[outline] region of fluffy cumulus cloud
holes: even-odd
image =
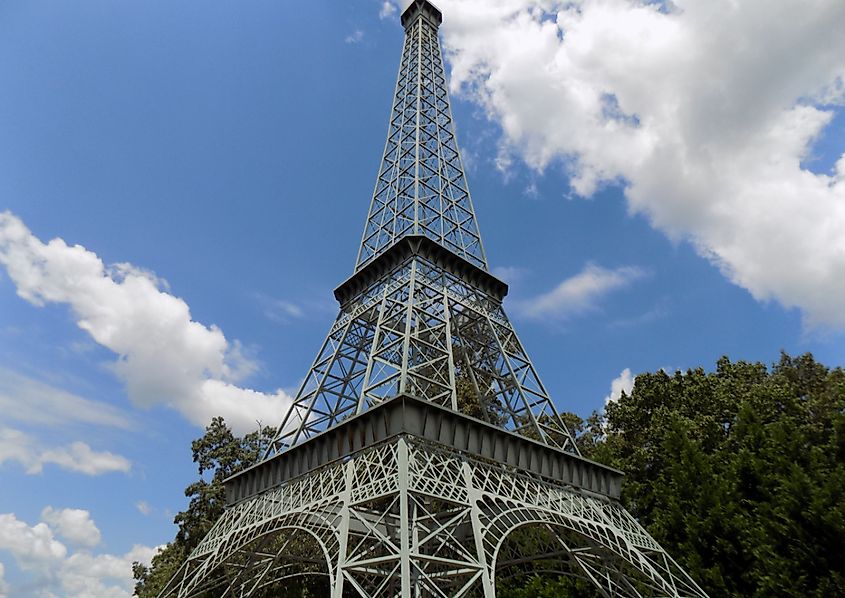
[[[618,401],[623,392],[628,396],[632,392],[634,385],[634,378],[629,368],[625,368],[611,383],[610,393],[605,398],[605,405],[611,402]]]
[[[35,471],[39,473],[43,464],[52,463],[70,471],[74,471],[88,475],[97,475],[111,471],[128,472],[131,466],[130,462],[122,456],[106,451],[94,451],[85,442],[77,441],[65,447],[52,448],[45,450],[38,455],[38,464]]]
[[[559,162],[570,168],[572,189],[581,196],[590,196],[601,184],[622,184],[631,212],[645,214],[655,227],[675,239],[686,239],[728,277],[761,301],[772,300],[803,310],[807,324],[845,327],[841,298],[845,295],[845,153],[829,171],[813,172],[807,166],[815,142],[845,101],[845,4],[839,0],[742,0],[644,2],[629,0],[442,0],[444,41],[452,66],[452,89],[478,102],[503,129],[501,163],[516,155],[537,170]]]
[[[134,561],[148,565],[157,549],[139,545],[134,546],[124,555],[94,554],[85,548],[72,552],[54,536],[58,534],[79,545],[87,545],[79,540],[84,537],[90,542],[94,539],[92,530],[96,530],[96,539],[99,540],[99,532],[87,511],[72,509],[53,509],[48,507],[42,514],[43,521],[31,526],[10,513],[0,515],[0,557],[5,552],[11,555],[20,568],[26,575],[26,594],[53,598],[59,596],[79,598],[129,598],[132,594],[133,583],[131,568]],[[0,598],[5,590],[12,591],[2,580],[3,568],[0,566]]]
[[[93,476],[114,472],[128,472],[131,468],[131,462],[123,456],[106,451],[95,451],[86,443],[77,441],[65,446],[47,447],[31,436],[19,430],[0,426],[0,466],[6,462],[16,462],[25,468],[28,474],[40,474],[46,464],[55,465],[67,470]]]
[[[44,522],[40,522],[33,526],[29,526],[23,521],[19,521],[13,513],[0,514],[0,550],[9,551],[23,569],[31,569],[45,567],[49,568],[63,561],[67,555],[67,548],[54,537],[53,530]]]
[[[626,287],[644,276],[645,272],[637,267],[627,266],[609,270],[595,264],[587,264],[581,272],[563,281],[552,290],[530,300],[514,303],[518,312],[527,317],[541,319],[546,318],[563,319],[595,309],[599,299],[609,293]]]
[[[121,555],[102,554],[96,555],[86,552],[78,552],[71,555],[63,562],[58,574],[58,581],[62,591],[60,595],[82,598],[127,598],[132,595],[132,562],[140,562],[148,566],[157,549],[136,545],[125,554]]]
[[[87,510],[70,508],[58,509],[49,506],[44,508],[41,515],[42,520],[52,527],[63,538],[69,542],[81,546],[91,547],[96,545],[100,542],[101,534]]]
[[[271,394],[240,387],[235,384],[254,371],[256,365],[241,354],[237,342],[229,342],[219,328],[195,322],[185,301],[168,293],[163,283],[152,274],[129,264],[105,265],[96,254],[79,245],[69,245],[60,238],[45,243],[32,234],[19,218],[7,212],[0,214],[0,259],[22,298],[37,306],[49,303],[67,304],[79,325],[93,340],[117,354],[113,369],[125,382],[130,399],[139,406],[166,404],[178,410],[193,423],[204,426],[213,416],[222,415],[238,434],[254,429],[256,420],[271,422],[280,420],[290,403],[290,397],[281,390]]]

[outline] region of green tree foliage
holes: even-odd
[[[774,368],[721,358],[712,374],[699,369],[671,375],[661,372],[637,376],[633,392],[608,405],[603,421],[594,420],[582,449],[587,456],[625,471],[622,502],[711,596],[845,596],[845,373],[841,368],[827,369],[808,354],[795,358],[784,354]]]
[[[502,423],[506,418],[504,409],[500,399],[488,393],[484,394],[480,393],[469,367],[458,363],[456,367],[455,383],[456,399],[458,410],[468,416],[497,425]]]
[[[192,442],[193,461],[197,464],[200,478],[186,488],[185,495],[190,499],[187,509],[177,514],[174,519],[178,529],[175,538],[153,557],[150,568],[138,563],[133,563],[133,574],[136,581],[135,594],[141,598],[155,598],[167,582],[177,570],[223,512],[225,497],[223,480],[257,462],[275,433],[275,428],[264,428],[240,438],[235,436],[221,416],[212,420],[202,437]]]

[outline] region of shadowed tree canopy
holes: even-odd
[[[840,368],[830,369],[816,362],[810,354],[794,358],[782,353],[780,361],[770,369],[759,363],[732,362],[726,357],[719,360],[713,373],[698,369],[672,375],[661,372],[637,376],[632,394],[608,405],[604,418],[589,426],[583,438],[587,455],[626,472],[622,498],[627,508],[712,596],[845,596],[845,372]]]
[[[721,358],[712,373],[700,368],[672,374],[661,372],[638,375],[632,392],[609,404],[603,413],[593,413],[586,421],[571,412],[562,415],[584,456],[624,470],[623,504],[711,596],[755,597],[774,596],[845,596],[845,372],[840,368],[828,369],[808,354],[795,358],[784,354],[773,367]],[[219,417],[192,446],[194,459],[203,478],[187,487],[189,506],[174,519],[179,529],[173,541],[155,557],[150,568],[135,564],[136,593],[143,598],[155,596],[223,510],[222,480],[254,462],[274,430],[237,439]],[[597,596],[581,580],[534,574],[537,569],[551,570],[543,563],[496,583],[499,598],[538,596]],[[458,377],[459,405],[473,415],[496,419],[496,405],[472,394],[475,388],[466,377]],[[509,539],[528,552],[543,536],[527,532]],[[319,595],[305,585],[285,589],[285,596]]]

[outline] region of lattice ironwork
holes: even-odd
[[[497,298],[419,255],[410,254],[343,306],[273,443],[271,454],[288,448],[400,393],[416,396],[489,421],[504,428],[577,453],[577,449]],[[479,401],[460,406],[460,384]]]
[[[508,288],[488,270],[455,138],[437,32],[442,14],[426,0],[416,0],[401,14],[406,36],[384,155],[353,276],[334,291],[342,307],[262,463],[227,482],[228,508],[160,595],[166,597],[275,595],[306,577],[321,579],[327,596],[495,596],[496,578],[552,571],[579,578],[609,597],[705,597],[704,593],[618,502],[620,473],[582,458],[501,305]]]
[[[487,269],[487,263],[465,176],[454,128],[437,30],[440,20],[439,13],[424,7],[406,22],[406,34],[385,147],[355,269],[362,268],[403,236],[410,234],[427,236],[476,266]]]
[[[303,563],[309,567],[305,573],[324,576],[332,596],[356,595],[370,597],[419,595],[428,596],[494,596],[496,575],[533,561],[556,562],[556,571],[591,581],[606,596],[640,597],[644,596],[701,597],[707,596],[616,501],[602,499],[515,469],[482,460],[406,435],[368,448],[344,461],[335,462],[229,507],[164,592],[164,596],[197,596],[213,587],[225,587],[230,596],[259,596],[261,589],[302,574]],[[536,554],[525,554],[507,540],[518,530],[533,528],[546,532],[544,542],[528,542]],[[307,536],[319,553],[302,555],[288,550],[295,532]]]

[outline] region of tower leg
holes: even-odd
[[[487,561],[487,556],[484,549],[483,534],[481,523],[481,511],[479,505],[483,497],[479,491],[473,486],[471,469],[468,461],[462,464],[463,481],[467,488],[469,502],[471,511],[472,533],[474,541],[476,554],[481,570],[480,574],[483,594],[484,598],[495,598],[495,591],[493,571]]]
[[[411,598],[411,578],[410,515],[408,491],[409,481],[408,445],[404,438],[399,438],[397,447],[399,499],[400,529],[400,554],[401,598]]]
[[[332,588],[332,598],[342,598],[344,589],[344,579],[343,570],[346,563],[346,558],[348,547],[350,516],[350,504],[352,485],[354,477],[354,465],[351,460],[345,464],[344,487],[340,498],[341,502],[340,518],[337,532],[338,538],[338,551],[337,562],[332,568],[332,578],[331,582]]]

